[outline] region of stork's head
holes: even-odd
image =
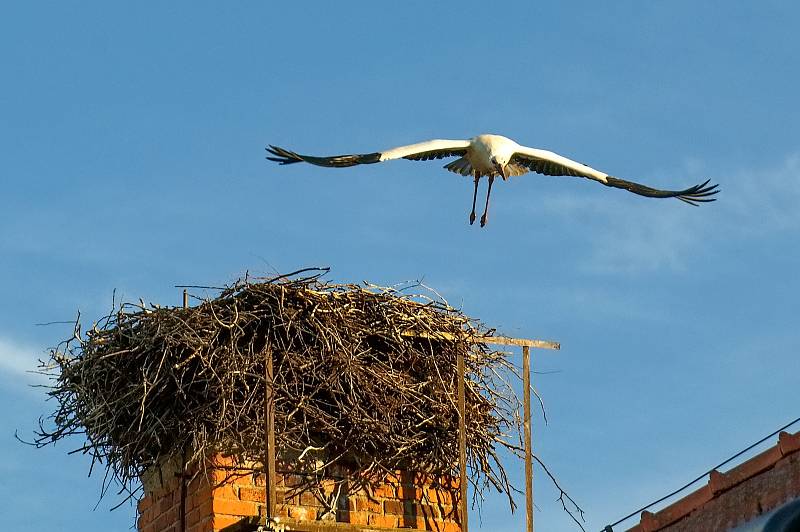
[[[508,174],[506,168],[508,161],[499,156],[491,156],[491,162],[494,169],[503,179],[503,180],[507,180]]]

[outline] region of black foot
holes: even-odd
[[[485,213],[481,218],[480,221],[480,226],[483,227],[485,226],[487,222],[487,217]]]
[[[473,225],[476,218],[476,216],[474,212],[473,211],[470,215],[469,219],[470,225]]]

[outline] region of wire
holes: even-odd
[[[613,527],[665,500],[683,491],[689,487],[720,468],[764,442],[772,438],[789,427],[800,422],[800,416],[744,449],[740,451],[681,487],[672,492],[629,514],[615,522],[605,527],[601,532],[613,532]]]

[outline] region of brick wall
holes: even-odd
[[[420,475],[399,472],[385,484],[374,487],[369,494],[363,490],[347,493],[341,490],[337,499],[332,482],[323,482],[319,490],[292,495],[292,488],[298,485],[299,477],[292,475],[278,475],[276,486],[278,504],[276,510],[277,515],[290,526],[302,523],[348,523],[372,529],[402,529],[406,532],[410,529],[429,530],[443,532],[461,532],[460,521],[457,510],[458,482],[449,479],[435,483]],[[246,522],[255,523],[264,516],[264,475],[260,472],[233,470],[223,461],[220,467],[211,469],[207,478],[199,476],[187,484],[185,501],[186,532],[216,532]],[[139,503],[138,532],[180,532],[181,488],[174,464],[153,473],[143,480],[145,495]]]
[[[779,435],[778,444],[724,473],[716,472],[712,473],[706,485],[656,513],[643,512],[639,523],[628,532],[692,532],[697,531],[710,532],[725,531],[744,523],[789,501],[800,496],[800,433],[790,434],[784,432]]]

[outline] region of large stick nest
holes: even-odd
[[[352,478],[378,482],[395,469],[458,476],[457,356],[465,356],[467,449],[470,478],[480,497],[490,485],[511,497],[513,491],[499,458],[501,448],[519,452],[518,401],[506,378],[514,372],[504,353],[490,350],[480,339],[491,332],[432,293],[412,296],[396,289],[326,283],[316,275],[302,277],[295,275],[254,282],[245,278],[222,290],[217,298],[196,298],[198,305],[180,309],[124,303],[83,334],[76,324],[76,335],[51,352],[50,371],[54,380],[49,395],[57,401],[56,411],[40,427],[35,443],[42,446],[79,433],[86,440],[75,452],[86,452],[106,468],[106,476],[132,491],[145,471],[188,451],[190,464],[221,451],[246,463],[262,459],[265,445],[265,360],[271,355],[274,367],[275,431],[279,460],[314,483],[327,472],[347,470]]]

